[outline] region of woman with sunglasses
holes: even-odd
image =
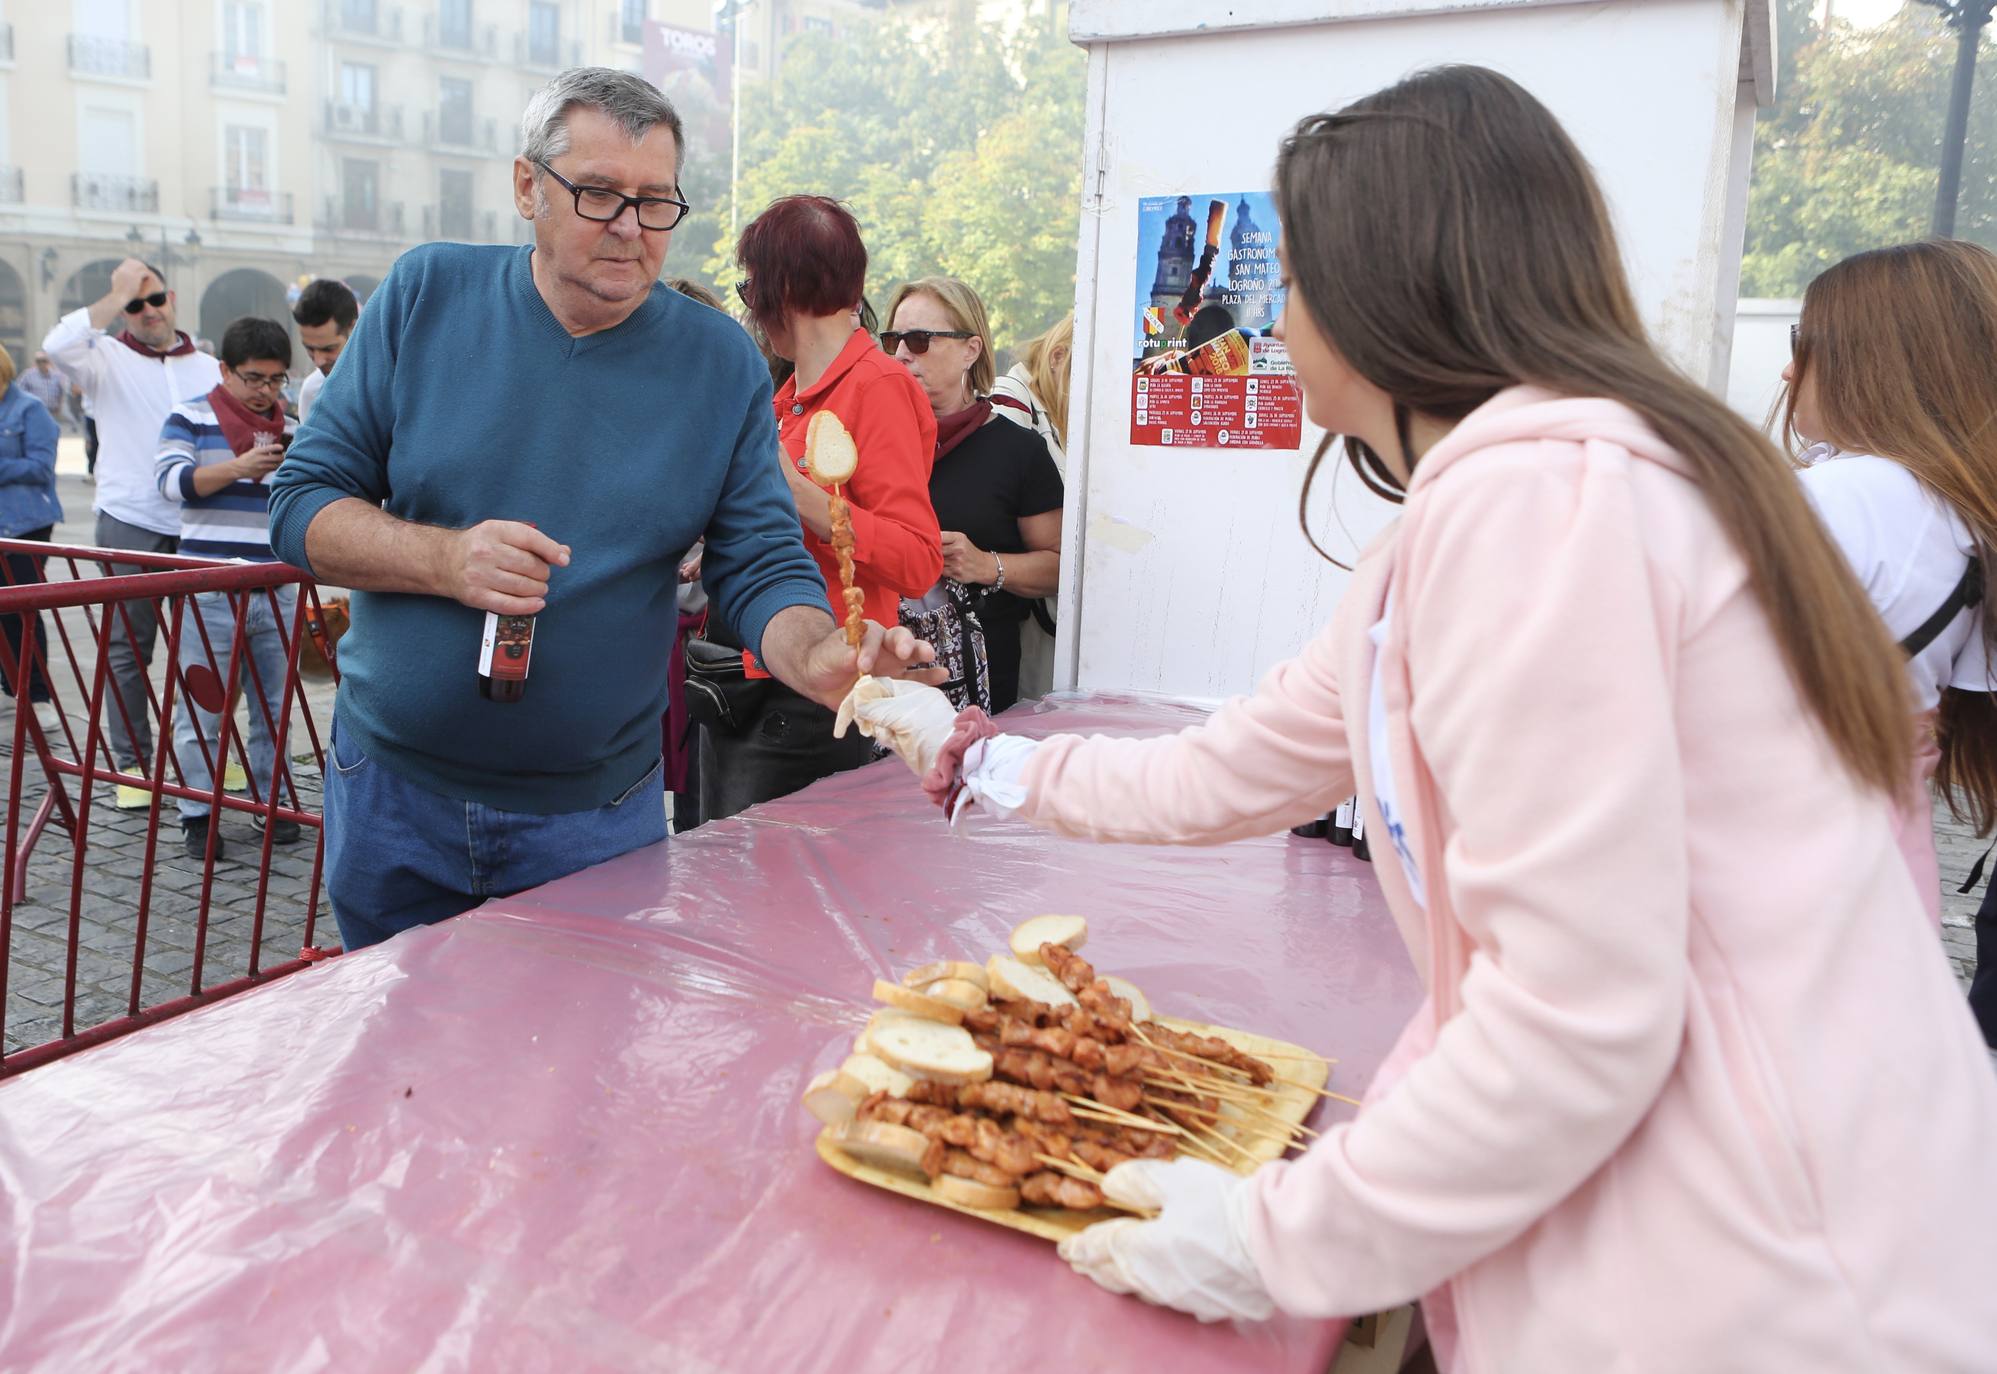
[[[1997,378],[1989,364],[1997,343],[1997,255],[1968,242],[1936,240],[1880,249],[1850,257],[1819,276],[1807,289],[1784,377],[1784,433],[1802,446],[1803,486],[1905,655],[1915,708],[1914,767],[1901,804],[1897,834],[1932,923],[1940,925],[1940,885],[1929,785],[1938,776],[1951,809],[1982,835],[1997,821],[1997,715],[1991,699],[1997,600],[1981,596],[1983,571],[1997,542],[1997,462],[1988,428],[1997,416]]]
[[[844,493],[851,507],[856,587],[865,594],[865,616],[887,626],[898,623],[900,599],[932,586],[942,566],[939,533],[926,493],[935,428],[921,392],[858,325],[868,259],[857,221],[831,198],[799,195],[776,200],[741,232],[735,259],[745,274],[736,291],[771,352],[793,365],[774,397],[781,451],[775,455],[795,500],[805,543],[825,578],[834,619],[843,619],[837,559],[830,544],[829,494],[801,466],[809,421],[822,409],[837,415],[855,441],[860,462]],[[770,677],[736,730],[704,728],[698,770],[703,822],[727,818],[756,803],[789,794],[818,779],[871,761],[872,745],[856,733],[833,737],[833,712]],[[745,651],[750,676],[768,677]]]
[[[1542,104],[1499,73],[1464,66],[1426,72],[1295,129],[1275,165],[1289,299],[1280,322],[1312,422],[1338,435],[1363,478],[1406,509],[1363,553],[1330,624],[1302,653],[1194,731],[1158,739],[1006,737],[973,712],[912,746],[939,749],[929,791],[1098,841],[1207,844],[1278,833],[1357,792],[1384,853],[1372,867],[1429,993],[1351,1119],[1329,1127],[1304,1155],[1243,1177],[1193,1159],[1119,1165],[1104,1190],[1160,1215],[1093,1226],[1062,1245],[1071,1264],[1107,1287],[1216,1319],[1375,1312],[1421,1296],[1444,1369],[1562,1374],[1705,1370],[1988,1370],[1997,1335],[1987,1276],[1997,1221],[1997,1086],[1886,824],[1908,768],[1905,674],[1892,642],[1774,446],[1655,352],[1631,292],[1603,198],[1583,157]]]
[[[928,490],[943,532],[943,578],[922,600],[932,613],[952,604],[975,615],[984,628],[990,699],[978,695],[969,683],[952,696],[960,705],[976,703],[1001,712],[1018,701],[1022,635],[1033,601],[1058,591],[1064,490],[1061,476],[1045,440],[1026,426],[1000,422],[989,396],[996,374],[984,303],[970,286],[957,278],[933,277],[905,283],[891,300],[881,346],[914,375],[936,416],[936,459]]]

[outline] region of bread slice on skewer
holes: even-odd
[[[1002,1187],[944,1173],[931,1182],[931,1191],[937,1196],[959,1205],[981,1210],[1015,1210],[1020,1204],[1020,1194],[1016,1188]]]
[[[857,468],[857,449],[851,437],[838,417],[829,410],[819,410],[812,418],[807,427],[805,458],[808,471],[815,480],[826,485],[842,485],[851,480]]]
[[[1039,951],[1042,944],[1056,944],[1071,950],[1079,950],[1087,941],[1087,920],[1081,916],[1049,914],[1034,917],[1015,928],[1010,937],[1012,953],[1025,964],[1039,966],[1042,962]]]
[[[904,1098],[915,1080],[869,1053],[850,1055],[839,1067],[840,1074],[858,1081],[870,1093],[884,1090],[891,1097]]]
[[[915,1077],[948,1084],[960,1084],[989,1081],[993,1071],[993,1057],[978,1047],[963,1027],[933,1022],[899,1021],[879,1027],[868,1036],[873,1053],[892,1067]]]
[[[923,1161],[930,1148],[929,1138],[910,1128],[881,1121],[857,1121],[834,1134],[833,1139],[844,1152],[860,1162],[903,1173],[921,1174]]]
[[[986,970],[982,965],[958,960],[939,960],[916,968],[903,975],[901,982],[904,986],[920,991],[926,989],[931,984],[952,979],[970,981],[982,988],[988,988]]]
[[[986,964],[991,995],[1000,998],[1022,999],[1039,1002],[1055,1007],[1070,1007],[1078,1005],[1077,998],[1057,979],[1043,968],[1030,966],[1016,959],[995,954]]]
[[[950,1025],[961,1025],[965,1008],[956,1003],[876,978],[873,987],[873,997],[886,1006]]]

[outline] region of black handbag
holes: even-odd
[[[739,735],[756,719],[763,699],[773,678],[748,678],[742,649],[692,635],[685,642],[687,674],[684,689],[690,723]]]

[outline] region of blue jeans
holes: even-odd
[[[492,897],[509,896],[667,838],[662,759],[616,800],[596,810],[550,815],[516,813],[432,792],[371,761],[342,736],[335,720],[325,780],[325,882],[345,949],[353,950],[377,943],[414,926],[432,924],[463,912]]]
[[[294,618],[298,589],[294,584],[275,588],[276,612],[270,593],[260,589],[246,594],[249,600],[244,620],[245,646],[237,665],[237,683],[223,685],[232,704],[236,688],[260,690],[269,711],[270,725],[266,725],[265,708],[250,698],[247,713],[250,796],[260,802],[268,791],[276,758],[274,729],[283,725],[287,703],[285,694],[287,655],[284,638]],[[184,612],[177,660],[182,668],[205,666],[221,681],[230,664],[235,626],[234,606],[229,594],[196,594]],[[219,713],[205,711],[183,688],[173,729],[175,754],[187,787],[212,794],[214,782],[212,767],[220,751]],[[183,821],[206,817],[211,809],[207,799],[178,798],[178,812]],[[280,805],[296,805],[288,791],[279,795]]]

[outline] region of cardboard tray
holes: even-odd
[[[816,1139],[818,1156],[840,1173],[867,1184],[1056,1242],[1094,1223],[1128,1213],[1106,1208],[1087,1212],[1043,1208],[982,1211],[935,1196],[925,1179],[878,1168],[852,1159],[833,1142],[831,1128],[824,1129]],[[1279,1094],[1269,1111],[1288,1123],[1302,1124],[1320,1100],[1313,1090],[1325,1087],[1329,1076],[1329,1064],[1308,1058],[1269,1059],[1278,1077],[1268,1086]],[[1251,1054],[1307,1055],[1313,1052],[1296,1045],[1242,1031],[1155,1015],[1155,1021],[1177,1030],[1218,1037]],[[1237,1138],[1258,1163],[1277,1158],[1284,1152],[1280,1141],[1263,1136],[1247,1137],[1227,1127],[1225,1108],[1219,1130]],[[1253,1170],[1245,1160],[1236,1167],[1243,1174]]]

